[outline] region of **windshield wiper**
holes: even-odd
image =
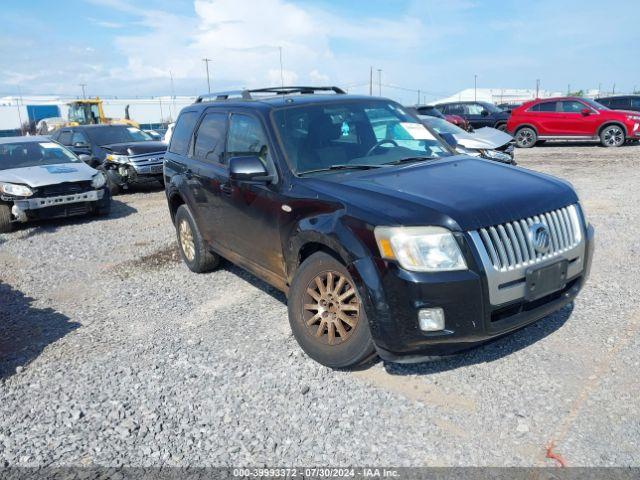
[[[323,172],[335,170],[350,170],[348,169],[357,170],[363,170],[377,168],[382,168],[386,166],[386,164],[347,164],[343,165],[333,165],[324,168],[306,171],[299,174],[304,175],[312,173]]]
[[[384,165],[397,165],[405,163],[416,162],[420,161],[433,160],[440,158],[441,157],[429,156],[410,156],[412,157],[407,157],[403,158],[390,162],[385,163]]]

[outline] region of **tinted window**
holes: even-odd
[[[631,98],[630,102],[630,106],[634,108],[640,108],[640,97],[636,98]]]
[[[556,112],[556,110],[557,102],[544,102],[535,105],[529,109],[529,111],[538,112]]]
[[[235,114],[231,118],[229,130],[227,149],[228,157],[243,156],[258,156],[268,168],[268,142],[260,121],[254,117],[245,115]]]
[[[466,115],[466,110],[462,104],[451,104],[447,106],[448,108],[446,113],[452,115],[462,115],[460,116]]]
[[[588,107],[582,103],[577,101],[561,101],[561,111],[567,113],[579,113],[583,110]]]
[[[171,142],[169,147],[169,151],[180,155],[186,155],[187,153],[192,133],[199,116],[198,112],[186,112],[181,114],[178,119],[171,138]]]
[[[72,132],[69,130],[65,130],[60,133],[57,140],[60,143],[64,145],[71,145]]]
[[[609,107],[613,106],[612,105],[611,99],[596,99],[597,102],[605,106]]]
[[[194,148],[193,157],[199,160],[221,163],[221,156],[224,150],[224,142],[226,130],[226,121],[227,115],[224,113],[209,113],[204,118],[200,124],[194,140]]]

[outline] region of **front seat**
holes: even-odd
[[[310,122],[306,139],[299,149],[298,156],[298,171],[302,172],[305,171],[324,168],[337,164],[343,164],[347,162],[348,156],[343,145],[334,143],[341,135],[340,125],[335,125],[330,116],[322,114],[317,116]]]

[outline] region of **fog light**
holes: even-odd
[[[444,330],[445,323],[444,320],[444,313],[442,308],[431,308],[427,309],[423,309],[419,310],[418,315],[420,329],[423,331],[437,331]]]

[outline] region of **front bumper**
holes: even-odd
[[[406,363],[423,361],[428,358],[453,354],[517,330],[558,310],[575,299],[588,278],[593,254],[593,229],[590,225],[585,233],[584,263],[581,271],[568,279],[564,289],[532,302],[525,302],[523,298],[496,306],[490,304],[488,281],[481,267],[472,266],[466,271],[431,273],[409,272],[381,259],[364,258],[352,263],[351,273],[358,284],[374,341],[379,355],[385,360]],[[423,332],[418,327],[418,309],[440,307],[445,312],[445,330],[437,332]]]
[[[32,220],[66,217],[70,216],[86,214],[90,212],[108,207],[111,200],[110,192],[105,188],[97,190],[92,190],[80,193],[51,197],[31,198],[14,200],[11,211],[16,221],[21,222],[26,222]]]

